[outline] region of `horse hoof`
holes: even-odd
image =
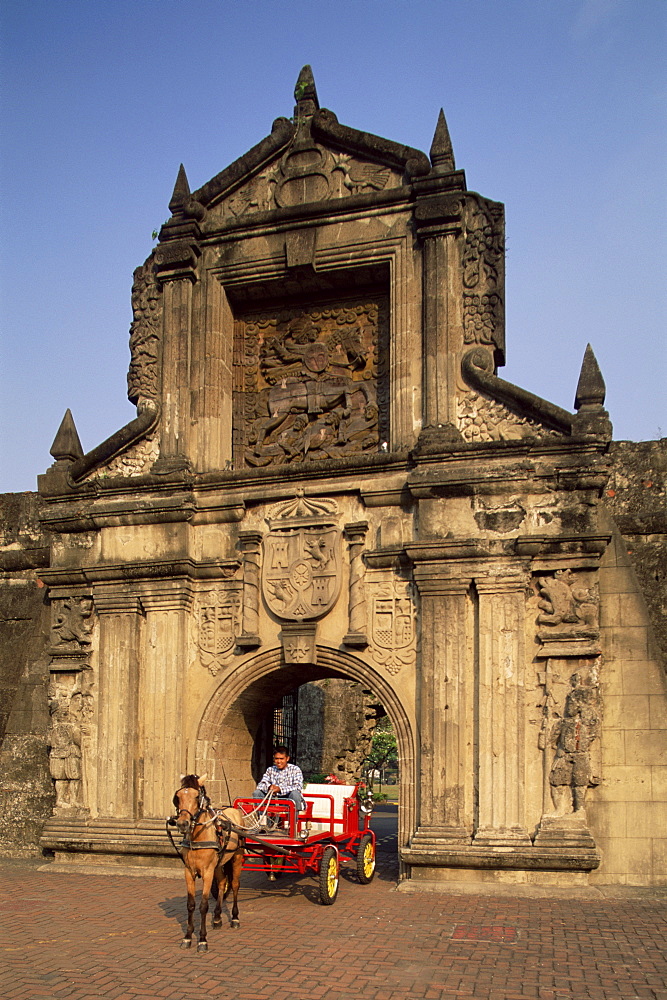
[[[201,954],[207,952],[208,950],[208,946],[207,942],[202,942],[200,941],[197,946],[197,954]]]
[[[183,939],[181,942],[180,947],[183,949],[188,949],[191,947],[192,941],[189,939]]]
[[[222,918],[215,918],[212,923],[213,927],[217,928],[222,926]]]
[[[234,919],[231,921],[231,925],[232,929],[238,929],[240,926],[240,922],[238,919]]]

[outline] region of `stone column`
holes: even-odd
[[[453,356],[450,329],[451,322],[450,311],[452,307],[448,286],[451,266],[449,241],[453,242],[453,236],[432,235],[423,240],[423,274],[424,384],[423,427],[434,427],[455,422],[455,413],[452,408],[456,398],[452,360]]]
[[[96,589],[94,597],[100,624],[99,654],[98,753],[97,785],[95,811],[99,816],[132,819],[136,816],[135,762],[137,755],[138,709],[138,663],[142,622],[142,606],[137,596],[100,592]]]
[[[479,597],[478,714],[478,778],[479,814],[474,843],[481,846],[505,846],[530,845],[531,841],[525,828],[525,652],[524,629],[526,581],[517,577],[475,581]]]
[[[469,580],[447,579],[437,563],[415,565],[414,578],[421,597],[421,693],[420,716],[421,733],[420,816],[419,829],[412,842],[414,846],[444,841],[450,844],[469,844],[472,824],[471,791],[465,777],[470,771],[467,746],[468,719],[470,708],[466,692],[466,663],[469,646],[467,623]]]
[[[189,279],[168,280],[164,284],[164,327],[162,369],[163,388],[162,397],[161,441],[160,459],[162,465],[167,461],[176,468],[185,466],[189,457],[190,401],[190,356],[192,284]]]
[[[364,584],[364,573],[365,569],[362,556],[366,533],[368,529],[368,522],[362,521],[346,525],[344,529],[344,536],[348,543],[349,549],[349,590],[348,613],[348,632],[343,641],[345,645],[363,648],[368,645],[368,639],[366,634],[367,620],[367,614]]]
[[[191,718],[191,708],[186,701],[185,672],[191,658],[188,654],[188,631],[191,603],[190,588],[174,587],[165,592],[141,595],[146,615],[139,690],[139,716],[138,793],[140,817],[157,817],[165,815],[174,789],[187,765],[185,749]]]
[[[460,260],[457,241],[461,231],[461,192],[464,186],[464,176],[455,172],[447,175],[429,176],[415,181],[416,200],[414,217],[417,233],[422,243],[422,313],[423,389],[422,417],[423,429],[431,435],[435,433],[456,434],[456,381],[459,355],[462,345],[461,299],[462,293]]]
[[[237,637],[237,644],[243,648],[252,648],[260,646],[259,629],[260,556],[262,535],[259,531],[241,531],[239,535],[239,546],[241,550],[243,559],[243,633]]]

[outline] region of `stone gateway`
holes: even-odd
[[[55,462],[39,480],[41,526],[51,537],[48,565],[40,567],[52,613],[48,665],[52,716],[46,761],[57,790],[40,842],[62,861],[82,859],[158,864],[170,854],[161,819],[180,773],[204,773],[214,803],[251,792],[265,763],[258,746],[263,720],[282,696],[309,681],[345,677],[372,691],[393,721],[400,762],[399,849],[402,877],[426,884],[455,880],[573,885],[600,882],[666,883],[665,677],[626,548],[604,500],[613,463],[603,375],[587,346],[571,413],[500,378],[504,358],[504,206],[468,189],[441,111],[429,154],[340,124],[332,111],[321,108],[309,66],[296,83],[294,116],[276,119],[267,137],[193,193],[181,166],[156,249],[134,274],[129,393],[137,418],[85,455],[69,411],[51,448]]]

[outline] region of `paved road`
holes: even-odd
[[[642,890],[612,897],[590,891],[557,898],[473,894],[456,888],[446,894],[396,892],[395,822],[390,810],[377,811],[375,821],[381,843],[377,878],[368,886],[360,886],[351,873],[344,874],[337,902],[329,908],[318,904],[314,880],[288,877],[270,885],[261,874],[247,879],[241,894],[241,930],[232,932],[227,923],[209,934],[210,951],[204,956],[178,949],[184,928],[185,896],[182,872],[163,878],[59,873],[37,860],[0,860],[2,977],[0,991],[7,1000],[227,1000],[511,1000],[667,1000],[667,894]]]

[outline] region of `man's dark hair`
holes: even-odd
[[[287,756],[290,756],[288,747],[285,745],[277,745],[274,749],[274,754],[283,754]]]

